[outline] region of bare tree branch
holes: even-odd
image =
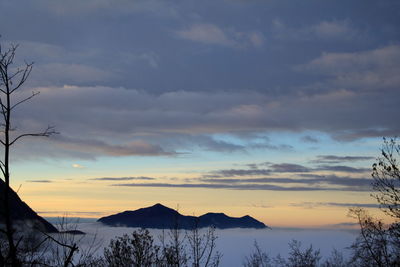
[[[12,110],[19,105],[31,99],[37,95],[41,93],[40,92],[36,92],[32,91],[32,95],[18,102],[11,107],[10,110]]]
[[[22,134],[17,137],[9,144],[10,146],[14,144],[15,142],[21,138],[29,136],[36,137],[48,137],[54,134],[58,134],[59,133],[54,130],[56,128],[53,126],[48,126],[46,130],[44,132],[38,133],[30,133]]]
[[[18,82],[17,86],[16,86],[10,91],[10,95],[11,94],[22,86],[25,82],[29,76],[32,70],[33,66],[33,62],[31,63],[25,63],[26,65],[24,70],[20,72],[22,73],[22,75],[19,82]],[[17,73],[14,74],[14,76],[18,74],[18,70]]]

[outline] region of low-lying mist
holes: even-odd
[[[335,249],[343,253],[345,257],[349,256],[350,252],[347,248],[352,244],[358,234],[358,230],[338,229],[304,229],[286,228],[260,229],[237,229],[216,230],[217,240],[217,249],[222,255],[221,266],[240,266],[244,261],[245,257],[249,255],[254,249],[254,242],[256,241],[261,249],[273,257],[279,254],[284,257],[287,257],[289,250],[288,244],[293,240],[301,241],[303,250],[311,245],[316,249],[320,249],[322,258],[326,258],[330,256],[331,252]],[[110,240],[118,236],[131,233],[138,228],[118,227],[112,227],[106,226],[100,223],[84,221],[85,222],[72,223],[76,229],[84,232],[87,234],[81,238],[79,246],[83,249],[93,245],[97,246],[96,254],[102,255],[104,247],[108,246]],[[164,233],[167,238],[170,230],[148,229],[157,243]],[[186,233],[185,230],[180,231],[183,237]]]

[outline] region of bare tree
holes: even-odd
[[[313,250],[315,249],[311,246],[304,250],[305,251],[301,250],[301,242],[296,240],[292,240],[289,244],[290,251],[289,254],[287,265],[289,267],[313,267],[318,266],[319,262],[321,258],[320,254],[320,250]]]
[[[243,265],[243,267],[268,267],[272,266],[271,260],[268,254],[267,253],[262,251],[259,246],[256,240],[254,243],[254,249],[249,256],[246,256]]]
[[[179,219],[178,213],[179,209],[179,205],[174,209],[178,212],[174,216],[171,228],[166,231],[164,229],[159,237],[161,243],[161,247],[162,253],[161,252],[162,260],[166,266],[176,267],[187,266],[188,262],[188,255],[186,251],[186,237],[182,231]]]
[[[14,67],[14,61],[18,45],[11,45],[8,49],[3,50],[0,44],[0,116],[2,120],[0,124],[0,131],[2,135],[0,139],[0,143],[4,150],[3,156],[0,160],[0,169],[6,186],[3,195],[5,229],[0,230],[5,234],[8,244],[8,253],[0,253],[0,266],[9,265],[14,267],[21,266],[21,262],[17,258],[17,247],[21,240],[15,240],[14,235],[15,231],[12,220],[9,197],[11,191],[10,184],[10,159],[11,147],[22,138],[30,136],[35,137],[47,137],[56,133],[53,127],[49,126],[43,131],[35,133],[23,133],[15,134],[16,129],[14,124],[12,115],[14,110],[20,105],[35,97],[40,92],[32,92],[29,96],[15,101],[14,98],[15,93],[23,86],[32,71],[33,63],[26,63],[21,67]]]
[[[111,267],[130,266],[139,267],[164,266],[160,262],[159,250],[160,250],[159,246],[155,245],[153,237],[147,229],[141,229],[132,232],[131,236],[125,234],[122,236],[111,240],[109,246],[104,249],[104,265]]]
[[[345,267],[350,266],[350,263],[346,260],[341,252],[336,249],[332,249],[334,250],[331,252],[330,258],[329,256],[322,265],[324,267]]]
[[[400,156],[400,147],[395,138],[388,139],[384,138],[384,143],[381,149],[381,157],[378,158],[377,163],[372,164],[373,170],[372,175],[374,179],[373,184],[373,188],[376,192],[372,196],[376,198],[384,212],[395,218],[400,219],[400,168],[399,164]]]
[[[349,210],[349,215],[357,219],[360,226],[360,234],[352,245],[351,248],[353,252],[351,261],[353,265],[358,266],[400,266],[400,239],[398,233],[399,228],[395,225],[385,225],[381,220],[372,218],[365,210],[358,208],[354,208]]]
[[[187,237],[191,254],[192,267],[202,267],[200,266],[209,267],[215,267],[219,265],[221,257],[221,255],[216,249],[216,242],[215,227],[209,227],[203,234],[198,226],[198,221],[196,220],[194,227],[186,233]]]

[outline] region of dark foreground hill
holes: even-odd
[[[35,228],[41,231],[51,233],[59,232],[54,226],[41,217],[29,207],[26,203],[22,201],[16,193],[11,189],[9,194],[9,198],[11,210],[11,217],[13,221],[17,225],[19,225],[24,228],[29,227]],[[4,213],[4,200],[6,185],[3,180],[0,179],[0,223],[4,224],[5,220]]]
[[[195,226],[200,228],[213,226],[220,229],[237,228],[268,228],[265,224],[249,216],[246,216],[238,218],[230,217],[222,213],[208,213],[198,217],[192,216],[186,216],[181,214],[175,210],[164,206],[160,204],[157,204],[153,206],[132,211],[128,211],[105,217],[100,218],[98,221],[104,224],[111,226],[142,227],[142,228],[171,229],[169,228],[191,229]]]

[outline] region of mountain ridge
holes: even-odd
[[[152,206],[131,211],[127,211],[103,217],[97,220],[97,221],[110,226],[121,226],[146,228],[167,229],[175,228],[186,229],[191,229],[195,227],[201,228],[212,226],[219,229],[240,228],[254,228],[258,229],[269,228],[265,224],[247,215],[240,217],[231,217],[223,213],[216,213],[210,212],[197,217],[193,216],[182,215],[177,211],[158,203]]]
[[[21,225],[21,227],[28,227],[35,228],[41,231],[51,233],[56,233],[59,231],[53,225],[39,215],[23,201],[21,199],[15,191],[10,187],[9,196],[9,202],[11,209],[11,218],[15,225]],[[4,181],[0,179],[0,223],[5,223],[4,212],[4,198],[6,187],[6,185]]]

